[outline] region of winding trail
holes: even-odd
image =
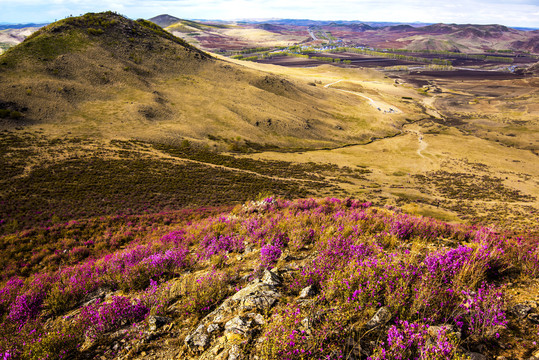
[[[361,93],[353,91],[335,88],[335,90],[359,96],[369,101],[369,104],[375,108],[379,111],[386,113],[402,113],[401,110],[394,106],[380,101],[376,101],[369,97],[364,95]],[[340,79],[332,83],[324,85],[324,88],[328,88],[344,80]],[[387,110],[383,109],[387,107]]]
[[[422,153],[422,151],[426,150],[427,146],[428,148],[428,143],[423,140],[423,134],[420,132],[416,130],[404,130],[404,132],[413,133],[411,134],[416,134],[418,138],[419,146],[418,151],[417,149],[417,154],[421,157],[426,159],[426,158]]]
[[[352,91],[341,89],[335,88],[335,90],[352,94],[362,97],[368,100],[371,106],[377,108],[380,112],[383,107],[388,107],[394,113],[401,113],[402,111],[395,107],[386,103],[376,101],[360,93]],[[419,145],[417,151],[416,151],[419,156],[425,159],[429,159],[421,153],[426,150],[429,144],[424,140],[424,134],[417,130],[406,130],[397,128],[402,134],[407,133],[413,134],[417,136]],[[324,85],[324,88],[328,88],[344,80],[341,79],[334,82]],[[386,109],[382,111],[387,112]]]

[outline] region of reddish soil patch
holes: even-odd
[[[511,73],[507,72],[485,71],[463,70],[456,70],[452,71],[424,71],[410,72],[410,76],[414,76],[432,78],[440,78],[445,79],[449,78],[455,80],[479,80],[483,79],[488,80],[511,80],[524,78],[524,76]]]
[[[257,62],[260,63],[277,65],[289,67],[314,67],[319,66],[326,63],[318,60],[301,58],[289,56],[277,56],[271,58],[258,60]]]
[[[351,64],[332,64],[336,66],[357,67],[366,67],[370,68],[377,67],[388,67],[402,65],[417,65],[421,63],[378,57],[366,56],[354,54],[341,54],[319,53],[311,53],[310,56],[327,57],[351,61]],[[271,58],[257,61],[257,62],[292,67],[312,67],[329,63],[313,59],[308,59],[289,56],[278,56]]]

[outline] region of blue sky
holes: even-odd
[[[168,14],[187,19],[222,19],[227,20],[247,18],[295,18],[321,20],[349,20],[405,22],[429,22],[491,24],[496,23],[510,26],[539,28],[539,0],[384,0],[378,1],[368,0],[200,0],[45,0],[0,0],[0,22],[22,23],[20,22],[49,22],[72,15],[109,10],[116,11],[131,18],[149,18],[161,14]]]

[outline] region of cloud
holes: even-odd
[[[0,22],[49,21],[67,16],[96,11],[114,10],[132,18],[147,18],[164,13],[184,18],[206,19],[275,18],[307,18],[321,20],[347,20],[409,22],[415,21],[426,22],[483,23],[500,23],[512,26],[520,26],[539,27],[539,5],[536,0],[460,0],[444,1],[422,0],[338,0],[330,2],[326,0],[301,0],[297,1],[285,0],[153,0],[146,1],[138,0],[117,0],[113,3],[103,0],[86,1],[82,0],[0,0]]]

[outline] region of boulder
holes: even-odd
[[[152,315],[148,317],[148,323],[150,332],[151,331],[155,331],[158,329],[171,322],[171,318],[156,316]]]
[[[511,309],[511,313],[515,315],[517,318],[522,319],[526,318],[526,317],[530,311],[531,313],[532,308],[530,305],[523,303],[515,305]]]
[[[298,297],[302,299],[314,296],[317,292],[315,287],[313,284],[302,289]]]
[[[266,269],[265,269],[263,274],[261,278],[261,281],[266,284],[274,286],[279,286],[281,285],[283,281],[282,277],[278,275],[278,274],[270,270]]]
[[[249,337],[252,332],[252,328],[256,325],[252,319],[248,317],[244,316],[237,316],[225,323],[225,328],[224,335],[228,338],[232,335],[239,335],[243,337]]]
[[[391,320],[392,316],[392,315],[388,308],[384,306],[380,308],[370,320],[366,323],[366,327],[367,329],[371,329],[384,325]]]
[[[238,342],[249,341],[256,327],[266,324],[263,314],[277,302],[281,295],[276,286],[282,284],[282,278],[273,272],[266,270],[261,279],[256,279],[232,296],[228,298],[216,309],[201,320],[197,328],[185,337],[185,343],[192,352],[201,354],[200,359],[240,359],[244,356],[238,348],[233,348]]]
[[[185,342],[189,349],[194,352],[200,352],[205,350],[210,344],[210,337],[207,333],[206,328],[204,324],[200,324],[196,329],[196,330],[187,335]]]
[[[430,326],[428,329],[428,334],[432,337],[437,339],[438,333],[444,329],[447,336],[453,336],[460,340],[462,336],[462,334],[460,330],[455,326],[450,324],[442,324],[444,325],[434,326]]]

